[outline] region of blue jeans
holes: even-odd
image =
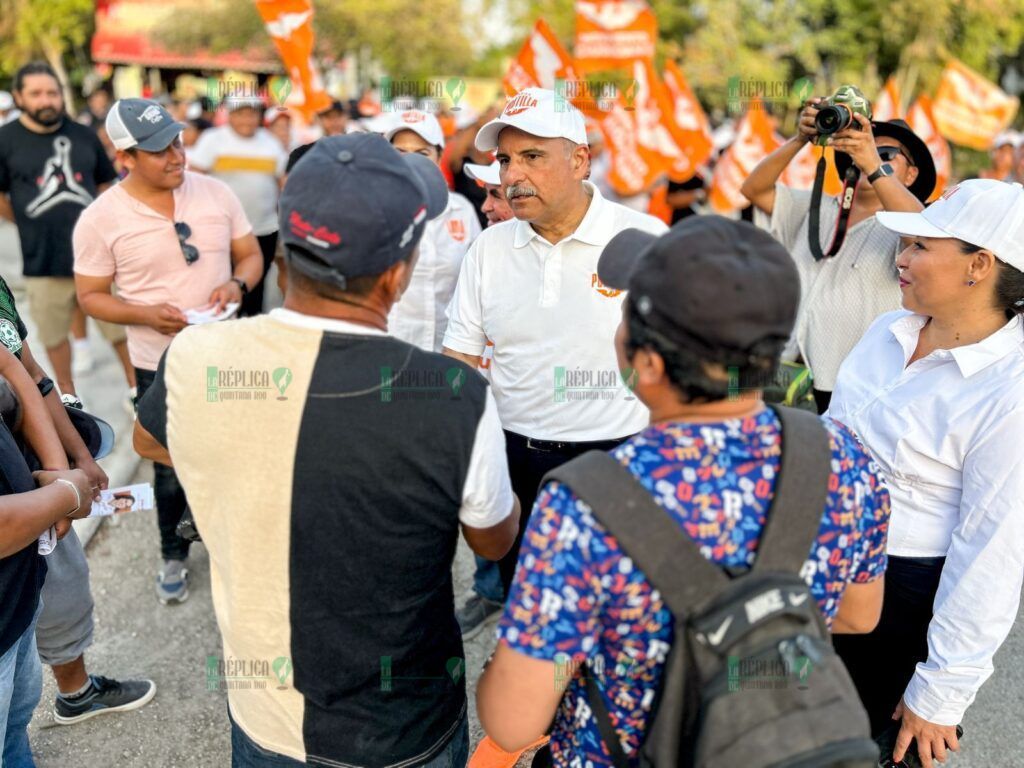
[[[36,647],[35,618],[18,641],[0,657],[0,743],[2,747],[2,758],[0,764],[5,768],[34,768],[35,764],[30,749],[27,728],[41,695],[42,687],[42,669]]]
[[[272,768],[300,766],[305,764],[283,755],[262,748],[246,735],[230,716],[231,724],[232,756],[232,768]],[[445,748],[429,762],[423,764],[418,768],[465,768],[469,755],[468,717],[464,716],[454,736]]]
[[[497,563],[475,554],[476,566],[473,579],[473,590],[479,596],[496,603],[504,603],[505,599],[500,570]]]

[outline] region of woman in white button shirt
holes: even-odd
[[[879,627],[868,636],[837,638],[837,649],[846,662],[868,710],[876,736],[887,729],[889,740],[898,735],[894,756],[898,761],[913,737],[926,768],[958,747],[955,727],[993,669],[992,659],[1017,617],[1024,564],[1024,325],[1024,188],[992,179],[961,182],[922,213],[878,213],[878,220],[910,243],[897,257],[904,310],[880,315],[842,365],[828,415],[852,428],[872,454],[888,480],[892,501],[884,607]]]

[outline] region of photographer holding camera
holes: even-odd
[[[801,357],[813,373],[816,402],[821,413],[827,409],[840,364],[877,315],[899,308],[901,299],[895,260],[901,238],[875,221],[874,214],[880,211],[919,212],[934,189],[936,178],[934,163],[925,143],[901,120],[872,123],[864,113],[870,113],[870,107],[857,90],[844,85],[831,100],[811,99],[800,114],[798,133],[756,166],[740,190],[756,206],[771,216],[771,232],[787,247],[796,263],[801,281],[801,302],[795,329],[783,357],[788,361]],[[816,254],[810,243],[812,193],[778,184],[779,177],[806,143],[814,141],[833,147],[841,180],[854,165],[860,176],[843,194],[852,194],[844,240],[840,217],[844,195],[822,197],[817,232],[840,232],[836,250],[821,242]],[[861,103],[842,104],[850,92],[858,97]]]

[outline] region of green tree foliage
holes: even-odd
[[[338,59],[350,53],[373,58],[385,72],[395,77],[424,77],[446,72],[466,72],[471,67],[474,56],[470,43],[472,20],[463,19],[461,0],[433,0],[426,5],[418,0],[314,0],[314,26],[316,34],[317,54],[325,58]],[[253,0],[221,0],[204,12],[192,14],[159,34],[160,42],[169,48],[186,52],[207,49],[214,53],[270,44]]]
[[[73,107],[65,61],[69,51],[87,41],[93,27],[94,3],[90,0],[0,0],[0,72],[11,74],[24,63],[34,59],[45,59],[57,72],[65,86],[65,98],[69,107]]]

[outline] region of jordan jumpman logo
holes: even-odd
[[[29,218],[36,218],[62,202],[72,202],[87,207],[94,198],[76,182],[70,162],[71,141],[67,137],[59,136],[54,139],[54,154],[45,162],[39,194],[26,206],[26,213]]]

